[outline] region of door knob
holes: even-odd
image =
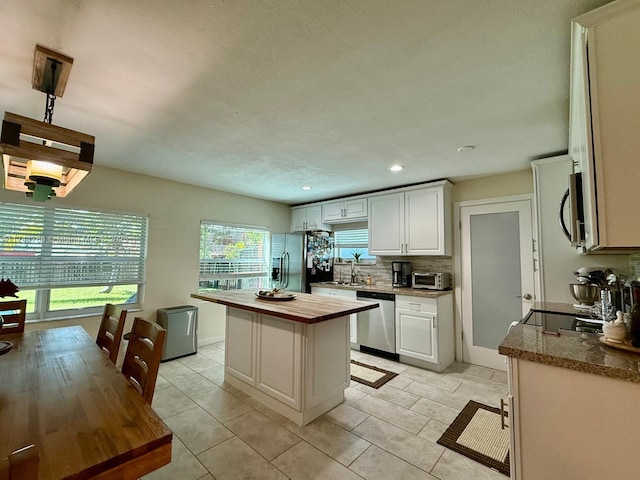
[[[515,297],[518,298],[522,298],[526,300],[530,300],[532,299],[532,295],[527,293],[526,294],[519,296]]]

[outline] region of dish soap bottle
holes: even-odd
[[[366,284],[369,285],[373,284],[372,283],[372,279],[370,275],[371,274],[367,274],[366,280]]]
[[[630,313],[631,321],[631,342],[634,347],[640,348],[640,283],[634,282],[632,288],[634,303]]]

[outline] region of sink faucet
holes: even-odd
[[[356,272],[354,267],[354,263],[352,261],[351,266],[351,283],[357,283],[357,272]]]

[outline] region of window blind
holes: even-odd
[[[141,284],[144,280],[148,218],[142,215],[29,205],[0,203],[0,273],[5,278],[9,278],[22,289],[112,285]]]
[[[334,244],[336,248],[368,248],[368,228],[359,228],[361,229],[339,230],[334,232]]]
[[[267,276],[268,270],[269,242],[269,231],[260,227],[248,227],[219,224],[202,220],[201,225],[199,281]]]

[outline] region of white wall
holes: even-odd
[[[231,223],[269,227],[274,234],[289,231],[289,209],[286,205],[198,187],[98,166],[94,166],[90,175],[65,199],[55,199],[48,201],[60,205],[100,208],[149,214],[148,252],[145,289],[142,305],[143,312],[129,313],[125,330],[129,329],[135,315],[154,320],[157,308],[190,304],[199,306],[199,337],[200,343],[224,338],[224,307],[205,302],[197,302],[189,296],[197,290],[198,278],[199,228],[202,219]],[[82,324],[92,336],[97,333],[98,321],[96,317],[88,319],[71,319],[62,321],[31,323],[27,329],[35,329],[72,324]],[[0,189],[0,202],[30,202],[23,193]]]

